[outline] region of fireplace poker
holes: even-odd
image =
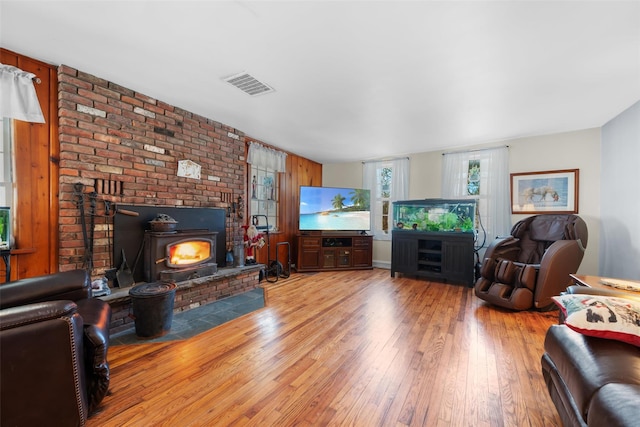
[[[112,257],[111,229],[111,219],[112,215],[111,208],[111,201],[103,199],[104,205],[105,216],[105,220],[107,231],[108,254],[109,260],[109,268],[113,267],[112,262],[113,262]]]
[[[89,241],[86,228],[85,207],[84,188],[84,184],[78,182],[74,184],[74,190],[73,194],[75,198],[74,202],[79,209],[80,214],[80,218],[83,236],[84,245],[83,264],[83,268],[89,268],[88,256],[89,246]]]
[[[93,253],[94,247],[95,225],[96,207],[97,197],[97,193],[94,191],[89,194],[90,204],[90,222],[89,239],[88,262],[90,271],[93,267]]]
[[[140,260],[145,246],[144,238],[141,242],[136,255],[132,269],[132,273],[135,277],[135,273]]]

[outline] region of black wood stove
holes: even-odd
[[[144,240],[144,273],[146,282],[165,281],[182,281],[212,275],[217,271],[216,254],[216,238],[218,233],[203,229],[188,229],[167,232],[145,231]]]

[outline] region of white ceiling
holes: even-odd
[[[52,64],[64,64],[230,126],[264,142],[322,163],[367,160],[600,126],[640,99],[640,1],[180,1],[0,1],[0,42],[3,47]],[[251,97],[221,79],[245,71],[274,88],[276,92]]]

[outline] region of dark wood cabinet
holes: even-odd
[[[372,236],[359,236],[352,241],[352,266],[355,268],[372,268]]]
[[[372,269],[372,236],[348,234],[334,234],[330,235],[298,235],[298,263],[296,267],[298,272],[351,269]]]
[[[321,263],[322,255],[322,238],[319,236],[305,236],[304,238],[298,237],[298,271],[300,271],[300,266],[304,266],[307,270],[317,270],[322,269],[323,263]]]
[[[472,233],[428,232],[392,231],[392,247],[391,276],[394,277],[396,272],[411,275],[437,280],[464,283],[473,287],[474,279],[474,237]]]

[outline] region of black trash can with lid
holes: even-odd
[[[173,315],[173,311],[176,289],[176,283],[155,282],[137,285],[131,288],[129,292],[131,299],[136,335],[140,338],[153,338],[162,336],[169,332],[172,323]]]

